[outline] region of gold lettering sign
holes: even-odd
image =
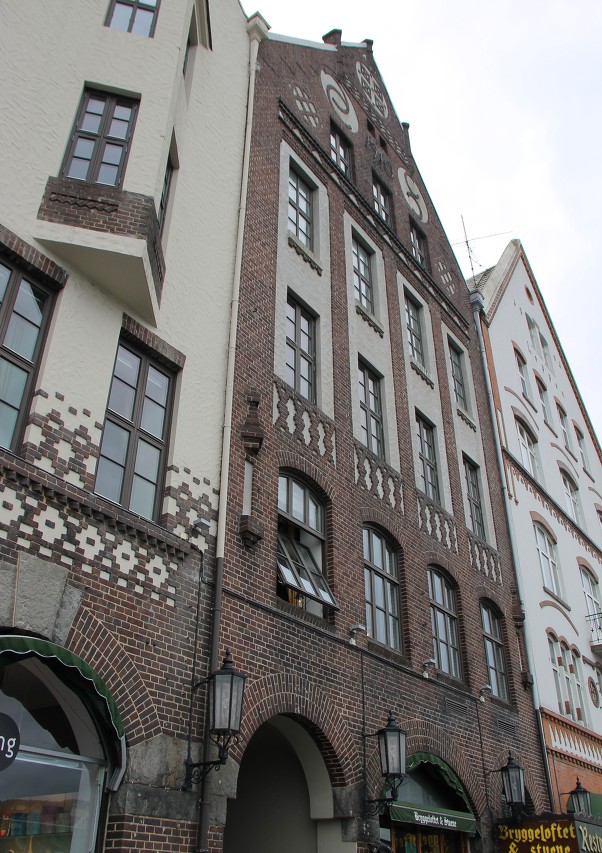
[[[580,849],[584,853],[602,853],[602,837],[599,838],[599,847],[585,848],[578,838],[574,822],[566,820],[537,821],[525,822],[519,825],[499,824],[498,829],[499,847],[500,853],[579,853]]]

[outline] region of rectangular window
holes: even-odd
[[[536,543],[542,575],[543,585],[554,594],[560,597],[562,592],[557,555],[556,546],[547,531],[540,524],[535,524],[534,528]]]
[[[545,363],[549,370],[553,373],[553,367],[551,355],[548,343],[541,333],[539,336],[540,340],[540,344],[544,359]]]
[[[419,444],[420,484],[422,489],[428,497],[436,503],[440,505],[440,492],[438,478],[437,462],[435,438],[435,431],[434,427],[419,415],[416,416],[417,424]]]
[[[333,161],[338,167],[347,177],[351,177],[351,150],[349,144],[336,127],[331,126],[330,137],[330,154]]]
[[[465,383],[464,378],[463,362],[464,356],[461,350],[454,345],[450,340],[449,343],[449,350],[451,366],[451,370],[454,392],[456,403],[465,410],[468,409]]]
[[[519,352],[515,349],[515,356],[523,395],[530,400],[530,389],[526,361]]]
[[[297,303],[290,295],[287,302],[286,337],[286,381],[300,394],[312,403],[316,402],[315,374],[316,370],[315,318]]]
[[[111,0],[105,26],[126,32],[130,32],[150,38],[154,35],[160,0]]]
[[[358,366],[358,372],[360,407],[360,426],[363,444],[377,456],[384,457],[382,412],[380,378],[367,367],[361,361]]]
[[[410,236],[412,253],[417,262],[424,268],[426,268],[427,262],[427,254],[426,239],[420,230],[412,223],[410,223]]]
[[[533,319],[528,315],[526,315],[526,318],[530,337],[533,348],[536,353],[541,353],[540,347],[539,330],[537,325]]]
[[[160,233],[162,234],[165,222],[169,199],[174,168],[171,156],[169,154],[165,172],[161,196],[159,205],[158,218]]]
[[[550,417],[550,413],[549,402],[546,389],[542,382],[538,378],[536,382],[544,419],[544,422],[549,425],[551,425]]]
[[[53,303],[52,293],[37,283],[31,281],[12,265],[0,261],[0,446],[13,450],[17,447],[26,416]]]
[[[501,619],[490,605],[481,603],[481,612],[486,659],[488,674],[488,682],[491,687],[492,695],[505,701],[509,699],[504,650]]]
[[[355,298],[368,312],[373,313],[373,293],[372,276],[371,255],[365,247],[358,240],[354,238],[352,242],[353,264],[353,275]]]
[[[93,90],[86,90],[69,145],[61,176],[121,188],[138,107],[138,101]]]
[[[300,177],[298,173],[291,169],[289,173],[288,200],[288,230],[306,247],[311,250],[313,246],[313,223],[312,190],[308,184]]]
[[[425,367],[422,326],[422,307],[406,293],[405,300],[406,327],[407,329],[409,354],[422,366]]]
[[[583,469],[587,471],[589,470],[589,464],[586,445],[584,435],[575,427],[575,432],[579,449],[582,462]]]
[[[535,479],[539,479],[539,474],[536,447],[536,441],[520,420],[516,420],[516,424],[522,463],[527,470]]]
[[[375,177],[373,177],[373,208],[386,224],[391,225],[391,208],[390,195],[381,182]]]
[[[479,468],[466,458],[464,458],[464,463],[470,522],[472,531],[481,539],[485,539],[485,532],[483,519],[482,504],[480,492],[479,473]]]
[[[557,405],[557,409],[562,432],[564,445],[566,449],[572,452],[572,444],[570,436],[568,420],[566,413],[563,408],[559,405]]]
[[[173,391],[173,377],[161,366],[128,344],[121,343],[118,350],[110,391],[97,469],[95,492],[146,518],[156,518],[160,509],[170,422]]]

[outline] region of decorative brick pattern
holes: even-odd
[[[499,555],[491,546],[469,533],[468,534],[468,554],[470,564],[476,572],[481,573],[495,582],[502,585],[503,581],[502,578],[501,563]]]
[[[403,494],[403,485],[400,475],[381,460],[376,457],[361,444],[355,441],[354,450],[355,482],[371,494],[389,504],[392,509],[404,513]]]
[[[286,431],[316,454],[332,464],[336,465],[335,448],[335,431],[334,424],[321,410],[298,395],[284,382],[276,376],[274,382],[277,415],[274,424],[275,428]]]
[[[159,226],[153,197],[121,190],[107,186],[51,176],[48,179],[38,213],[38,219],[61,224],[145,240],[147,244],[157,300],[160,301],[165,272],[165,263],[161,246]]]
[[[458,553],[457,533],[456,524],[454,518],[446,513],[441,507],[431,501],[421,493],[417,493],[418,522],[420,529],[425,531],[430,536],[449,550]]]

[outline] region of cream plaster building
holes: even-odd
[[[536,701],[539,705],[555,811],[567,811],[567,793],[574,789],[577,776],[592,793],[602,794],[602,610],[599,584],[602,576],[602,470],[600,446],[520,240],[511,240],[497,265],[469,281],[474,308],[480,312],[504,477],[504,486],[520,590],[525,615],[530,665],[521,667],[534,673]]]

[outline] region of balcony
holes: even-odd
[[[165,267],[155,206],[152,197],[120,190],[111,187],[63,178],[49,177],[39,210],[35,236],[38,241],[76,270],[147,322],[156,323],[165,271]]]
[[[602,656],[602,611],[598,612],[587,616],[586,618],[590,628],[591,634],[591,638],[590,643],[592,651]]]

